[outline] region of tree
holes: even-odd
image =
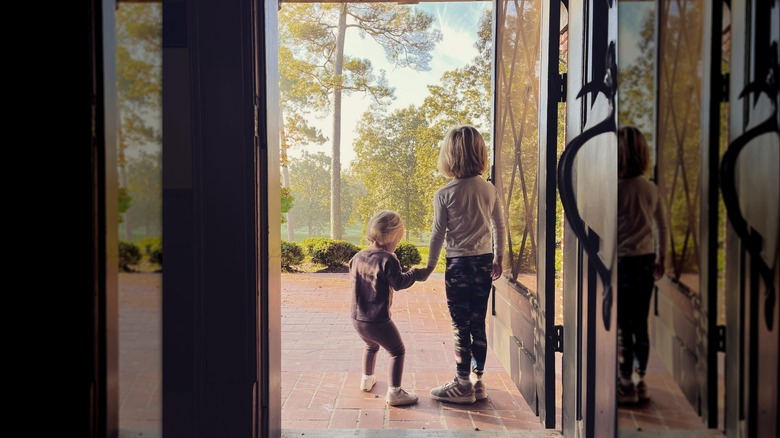
[[[130,158],[127,163],[128,177],[128,191],[133,194],[133,202],[126,214],[130,222],[142,226],[146,236],[160,236],[162,229],[162,185],[161,152],[149,153],[141,151],[138,158]]]
[[[294,214],[297,222],[307,227],[309,238],[320,234],[321,230],[327,227],[329,215],[329,194],[330,158],[322,152],[314,153],[308,153],[304,151],[301,157],[294,162],[290,163],[291,183],[291,191],[296,201],[290,212]]]
[[[451,125],[464,124],[469,124],[473,125],[482,131],[489,131],[491,127],[492,85],[491,75],[492,71],[492,26],[491,11],[487,10],[480,19],[477,35],[477,40],[474,45],[478,49],[478,54],[468,65],[445,72],[437,84],[427,86],[430,94],[425,98],[422,108],[431,125],[436,125],[443,134]]]
[[[353,169],[346,169],[342,174],[341,189],[342,223],[346,226],[362,222],[363,219],[358,210],[359,200],[366,196],[367,190],[355,173]]]
[[[282,212],[281,222],[285,224],[286,220],[287,214],[294,205],[294,198],[292,195],[291,190],[287,187],[281,187],[281,214]]]
[[[635,62],[624,68],[618,67],[619,86],[618,101],[619,114],[618,119],[622,125],[633,125],[638,126],[651,144],[652,144],[654,120],[654,112],[655,48],[654,11],[650,8],[642,22],[638,46],[640,54]]]
[[[152,121],[160,119],[162,75],[162,21],[161,4],[135,4],[123,3],[117,7],[116,18],[116,37],[117,99],[120,119],[118,137],[118,162],[120,181],[120,187],[128,187],[127,153],[130,149],[138,150],[145,145],[153,145],[153,149],[160,150],[161,140],[159,129]],[[133,221],[125,216],[125,238],[130,241]],[[129,189],[129,196],[135,199],[137,195]],[[161,215],[161,211],[149,212],[154,216]]]
[[[343,233],[341,203],[341,168],[340,157],[342,93],[362,92],[368,94],[378,103],[387,103],[392,97],[393,91],[387,84],[383,72],[375,76],[370,61],[344,55],[344,49],[347,29],[356,29],[361,37],[370,36],[383,47],[388,60],[397,66],[421,70],[429,70],[430,52],[441,39],[440,31],[431,28],[433,17],[426,13],[407,6],[399,6],[383,3],[363,4],[359,3],[323,4],[313,3],[309,4],[287,4],[280,10],[280,45],[290,49],[298,73],[309,79],[299,82],[302,87],[316,82],[329,97],[333,116],[331,170],[330,236],[339,240]]]
[[[356,157],[354,171],[366,190],[366,195],[359,200],[358,209],[364,221],[379,210],[386,209],[397,211],[403,219],[407,229],[407,240],[410,232],[427,229],[426,215],[430,209],[431,202],[425,190],[433,185],[430,181],[435,178],[433,168],[418,165],[418,157],[435,155],[435,143],[425,142],[419,144],[418,139],[430,138],[430,129],[423,113],[417,108],[411,106],[388,114],[377,109],[364,113],[357,129],[358,135],[355,145]]]
[[[292,113],[281,111],[282,115],[283,125],[280,134],[281,143],[280,150],[280,161],[282,177],[282,213],[283,211],[282,223],[287,223],[288,240],[294,241],[294,224],[292,215],[288,213],[292,205],[285,210],[285,193],[289,194],[290,187],[289,168],[289,158],[288,151],[294,147],[301,147],[311,144],[323,144],[326,140],[319,130],[310,126],[306,120],[297,109],[292,109]],[[279,102],[282,108],[286,106],[292,107],[290,100],[283,100]]]
[[[429,129],[418,132],[417,138],[419,175],[417,179],[424,194],[426,208],[425,223],[429,224],[433,221],[432,196],[447,180],[436,173],[439,145],[446,131],[454,125],[469,124],[478,128],[490,147],[490,130],[492,126],[491,112],[492,98],[492,25],[491,10],[486,10],[479,22],[476,41],[474,45],[478,52],[477,56],[467,65],[443,73],[439,83],[427,86],[430,94],[425,99],[420,109],[426,118]]]
[[[288,47],[280,46],[279,51],[279,58],[280,78],[279,82],[280,94],[280,160],[282,179],[282,187],[286,189],[290,188],[289,169],[289,150],[297,148],[302,148],[312,145],[321,145],[327,140],[318,129],[309,124],[307,117],[312,112],[323,114],[327,113],[328,101],[328,95],[313,78],[310,74],[301,74],[310,70],[312,66],[294,59],[292,52]],[[291,214],[286,214],[283,218],[283,223],[287,223],[288,240],[294,241],[294,222]]]

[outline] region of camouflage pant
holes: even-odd
[[[475,370],[483,371],[487,352],[486,325],[485,321],[492,282],[491,274],[493,254],[486,255],[446,258],[445,280],[447,303],[452,321],[454,340],[457,374],[462,377],[467,377],[471,371],[472,361]]]
[[[649,355],[649,348],[648,317],[654,285],[653,271],[655,260],[655,254],[648,255],[620,257],[618,263],[618,357],[620,374],[624,377],[631,377],[634,366],[638,374],[644,375],[647,366]]]

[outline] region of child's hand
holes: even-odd
[[[492,265],[492,279],[495,280],[499,279],[503,271],[502,262],[502,257],[500,256],[494,256],[494,259]]]
[[[419,268],[413,268],[415,281],[426,281],[435,268],[433,267],[427,266],[429,267],[417,269]]]
[[[654,280],[658,281],[662,278],[665,272],[665,268],[663,262],[663,261],[659,262],[656,262],[654,266],[654,270],[653,274]]]

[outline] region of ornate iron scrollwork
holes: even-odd
[[[577,99],[590,93],[603,93],[609,103],[609,113],[606,118],[578,135],[569,143],[560,157],[558,169],[558,187],[565,215],[574,233],[582,244],[589,258],[594,264],[604,289],[602,300],[602,313],[605,330],[609,331],[613,304],[612,269],[604,262],[599,253],[599,245],[601,238],[596,232],[588,227],[579,212],[576,200],[576,195],[573,184],[573,167],[575,156],[588,141],[601,134],[610,133],[616,134],[617,130],[615,118],[615,100],[617,84],[616,48],[615,42],[611,41],[608,48],[606,63],[606,72],[602,82],[593,81],[584,85],[577,95]]]
[[[737,158],[748,143],[759,136],[770,133],[776,133],[780,136],[780,128],[778,124],[778,111],[777,104],[780,74],[777,57],[778,47],[776,41],[771,48],[772,57],[766,78],[764,82],[755,81],[745,86],[739,97],[744,99],[754,93],[764,93],[769,97],[772,108],[770,117],[744,132],[731,143],[723,157],[720,172],[721,191],[729,220],[735,232],[743,243],[747,251],[755,261],[760,275],[766,285],[765,304],[765,321],[768,329],[772,331],[773,323],[773,314],[776,297],[776,293],[774,285],[774,266],[769,266],[761,255],[761,251],[764,245],[764,238],[759,232],[749,225],[740,208],[738,193],[735,182]]]

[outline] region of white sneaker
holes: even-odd
[[[369,376],[363,375],[361,379],[360,385],[360,389],[365,392],[368,392],[372,389],[376,382],[376,378],[374,374]]]
[[[386,398],[386,403],[391,406],[398,406],[412,404],[418,402],[418,396],[414,393],[408,392],[401,388],[399,388],[397,392],[395,392],[388,390]]]

